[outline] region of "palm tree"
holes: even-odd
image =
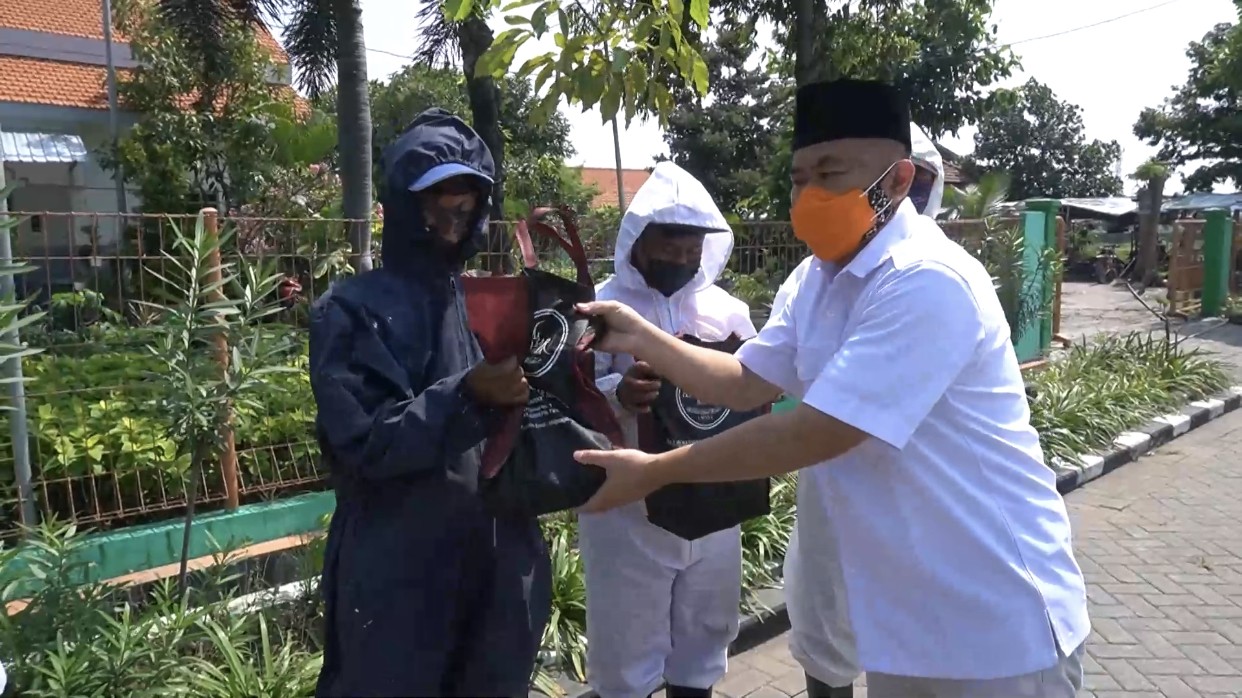
[[[961,189],[954,187],[947,187],[943,196],[943,209],[948,212],[949,217],[970,220],[981,220],[995,217],[1000,213],[1002,205],[1007,201],[1011,181],[1009,175],[1001,172],[987,172],[980,177],[978,182]]]
[[[466,83],[471,112],[473,127],[490,150],[495,161],[496,173],[492,199],[492,220],[501,220],[503,216],[504,147],[505,143],[500,123],[501,92],[495,80],[489,76],[480,77],[476,75],[478,61],[492,44],[494,35],[487,23],[488,15],[480,7],[481,3],[476,3],[469,17],[461,21],[454,21],[445,16],[442,0],[419,0],[420,4],[416,16],[419,22],[422,46],[415,55],[420,62],[432,67],[461,66]]]
[[[337,121],[343,216],[348,219],[368,221],[372,210],[371,123],[364,34],[359,0],[158,0],[160,10],[190,48],[203,57],[208,71],[217,70],[231,58],[218,39],[225,33],[220,29],[230,22],[260,23],[267,19],[277,20],[284,11],[292,16],[283,36],[290,59],[299,70],[299,85],[313,97],[322,93],[337,78]],[[351,227],[352,264],[357,272],[372,268],[369,223],[358,223]]]

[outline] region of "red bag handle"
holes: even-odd
[[[530,234],[531,229],[552,240],[567,253],[576,268],[578,284],[588,287],[594,287],[585,250],[581,242],[574,214],[568,206],[561,206],[557,208],[544,207],[535,209],[526,221],[521,221],[517,224],[515,232],[526,268],[537,268],[538,261]],[[560,218],[567,234],[563,237],[553,226],[538,220],[555,212]]]

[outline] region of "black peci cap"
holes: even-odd
[[[878,81],[847,79],[813,83],[798,88],[796,95],[793,144],[795,150],[815,144],[849,138],[880,138],[893,140],[903,144],[908,152],[911,148],[910,111],[907,102],[896,88]]]

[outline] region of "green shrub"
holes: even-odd
[[[1167,342],[1164,338],[1138,332],[1126,335],[1101,337],[1091,344],[1078,345],[1030,378],[1037,394],[1031,405],[1033,426],[1039,431],[1046,458],[1070,458],[1092,452],[1108,445],[1122,432],[1140,426],[1148,419],[1224,389],[1231,382],[1221,364],[1204,353]]]
[[[171,434],[172,420],[170,406],[175,386],[160,373],[165,363],[149,349],[148,337],[158,327],[107,331],[97,344],[53,345],[48,352],[24,359],[24,374],[32,380],[28,402],[28,426],[31,437],[31,453],[38,477],[44,481],[91,476],[115,475],[121,501],[112,501],[105,494],[100,506],[129,510],[143,502],[149,503],[181,497],[189,458],[179,452]],[[315,411],[307,369],[307,343],[304,334],[290,328],[269,326],[260,331],[259,342],[276,342],[293,335],[301,338],[295,350],[282,357],[285,365],[299,370],[269,374],[248,400],[234,406],[234,430],[240,474],[245,482],[272,483],[289,465],[314,463],[313,426]],[[12,452],[7,424],[0,427],[0,450]],[[208,482],[219,482],[218,464],[208,464]],[[8,413],[0,413],[0,422],[7,422]],[[65,503],[52,501],[46,504],[54,508]],[[204,370],[215,370],[207,362]]]
[[[318,621],[276,606],[239,613],[228,608],[237,582],[219,566],[200,574],[188,598],[183,600],[170,582],[158,584],[151,594],[136,603],[122,590],[99,583],[79,585],[85,566],[77,556],[83,539],[73,526],[50,522],[33,532],[21,552],[0,549],[0,573],[20,568],[44,582],[23,609],[10,615],[0,613],[0,656],[10,676],[5,696],[60,698],[67,696],[193,696],[207,698],[301,698],[312,694],[322,658],[313,639]],[[0,591],[0,604],[19,600],[18,587],[6,577]]]

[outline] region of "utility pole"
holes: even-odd
[[[112,16],[111,0],[102,0],[102,21],[105,43],[105,54],[109,108],[110,136],[114,154],[119,142],[119,112],[116,73],[113,53]],[[118,161],[114,174],[113,172],[118,213],[116,235],[119,243],[123,232],[124,214],[128,213],[123,170]]]
[[[18,490],[21,521],[26,526],[37,525],[37,511],[34,499],[22,361],[20,356],[5,362],[0,373],[4,376],[11,409],[9,423],[14,465],[14,474]],[[9,221],[7,196],[2,195],[6,188],[4,169],[5,155],[0,141],[0,266],[9,267],[13,266],[11,231],[5,224]],[[16,292],[13,274],[0,275],[0,301],[7,305],[15,304]],[[14,327],[5,330],[0,341],[10,347],[21,347],[20,331]]]
[[[615,172],[616,172],[618,204],[619,209],[624,212],[626,205],[625,193],[619,134],[619,129],[616,116],[612,120],[612,129],[614,144]]]

